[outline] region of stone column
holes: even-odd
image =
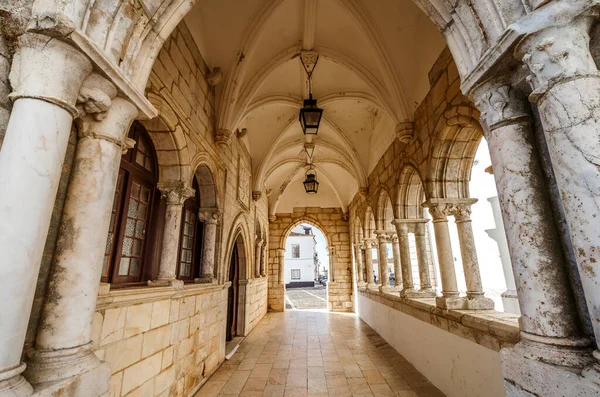
[[[265,256],[267,255],[267,242],[263,240],[261,247],[260,269],[260,273],[262,277],[267,277],[266,260]]]
[[[431,281],[430,267],[429,256],[427,250],[427,245],[426,226],[428,221],[427,219],[423,219],[416,223],[415,224],[415,241],[416,247],[420,281],[420,293],[433,297],[435,296],[435,291],[432,286]]]
[[[279,267],[278,268],[278,282],[283,285],[285,282],[285,270],[284,266],[285,262],[284,261],[285,249],[277,249]]]
[[[335,276],[335,248],[334,246],[330,246],[326,249],[328,249],[329,255],[329,267],[328,284],[336,281]]]
[[[379,291],[387,293],[392,291],[389,284],[389,270],[387,248],[388,239],[388,235],[386,231],[376,231],[377,238],[378,244],[378,252],[379,274],[380,282]]]
[[[181,232],[181,223],[183,211],[183,205],[186,199],[193,196],[196,191],[186,186],[182,181],[178,183],[168,183],[159,185],[162,196],[167,198],[162,246],[158,278],[157,280],[147,282],[151,286],[167,286],[171,285],[177,288],[183,288],[183,281],[176,279],[176,274]]]
[[[408,236],[408,223],[409,221],[401,219],[396,219],[392,222],[395,226],[399,240],[400,262],[402,273],[402,281],[403,287],[400,293],[400,297],[414,297],[418,296],[417,292],[414,287],[414,283],[412,271],[412,267],[410,257],[410,248]]]
[[[428,208],[432,216],[440,269],[442,288],[442,296],[436,297],[436,305],[441,308],[448,309],[466,309],[466,304],[465,299],[459,297],[459,294],[449,231],[448,224],[448,209],[446,203],[439,199],[431,199],[422,205]]]
[[[195,281],[203,283],[209,283],[214,281],[214,269],[216,258],[217,228],[220,217],[219,211],[210,209],[212,210],[199,210],[199,220],[204,222],[201,271],[201,278]]]
[[[357,264],[356,268],[357,276],[357,284],[360,288],[361,287],[365,286],[364,273],[363,251],[363,245],[361,244],[354,244],[356,264]]]
[[[256,239],[255,244],[255,278],[259,278],[261,275],[261,262],[262,252],[263,240],[261,239]]]
[[[394,287],[394,291],[399,292],[403,289],[403,281],[401,261],[400,247],[399,243],[399,239],[397,234],[393,234],[391,237],[393,254],[394,266],[395,283]]]
[[[0,156],[0,311],[1,315],[0,338],[0,389],[8,395],[26,396],[32,394],[32,388],[20,375],[26,367],[21,361],[21,356],[31,310],[40,264],[74,116],[79,115],[75,105],[83,82],[92,69],[90,61],[79,51],[62,41],[45,36],[27,33],[19,38],[19,48],[13,60],[11,74],[11,83],[14,89],[10,97],[14,102]]]
[[[82,90],[92,92],[95,99],[102,98],[104,111],[88,114],[77,120],[79,131],[79,138],[62,218],[59,236],[49,281],[48,291],[40,322],[34,351],[29,354],[28,367],[25,374],[29,381],[36,384],[58,380],[89,372],[97,384],[107,389],[110,376],[110,368],[99,360],[91,350],[92,323],[95,310],[105,250],[121,157],[126,147],[127,136],[131,123],[138,113],[137,108],[127,100],[120,98],[113,99],[117,93],[115,87],[101,76],[92,73],[85,81]],[[88,102],[80,112],[99,110],[98,105]],[[103,393],[93,390],[98,396]]]
[[[579,366],[583,365],[581,351],[577,349],[587,344],[580,338],[579,321],[564,262],[559,238],[552,217],[551,205],[532,130],[529,105],[524,97],[502,77],[477,86],[473,93],[481,113],[483,129],[489,147],[503,220],[510,227],[505,229],[518,295],[521,316],[522,344],[530,341],[531,348],[541,360],[562,365]],[[538,348],[542,343],[544,348]]]
[[[366,274],[367,288],[376,289],[378,288],[374,280],[373,259],[372,249],[375,242],[371,239],[364,239],[365,255],[364,257],[365,259]]]
[[[470,215],[471,211],[471,205],[477,201],[477,199],[461,199],[454,208],[452,214],[454,215],[458,233],[460,248],[467,290],[467,309],[476,310],[494,310],[494,302],[490,299],[484,296],[478,260]]]

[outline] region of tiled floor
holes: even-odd
[[[225,362],[196,395],[198,397],[231,396],[270,397],[347,396],[366,397],[370,396],[435,397],[445,396],[375,332],[355,315],[321,312],[287,311],[283,313],[269,313],[243,342],[231,360]]]

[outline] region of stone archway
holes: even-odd
[[[229,252],[228,259],[228,266],[226,279],[230,284],[228,288],[227,305],[226,340],[229,341],[234,337],[239,336],[245,336],[246,332],[246,300],[248,279],[247,264],[247,246],[241,230],[237,230],[235,234],[237,235]]]
[[[329,249],[329,258],[328,307],[329,311],[354,312],[354,303],[350,243],[350,234],[349,223],[344,217],[341,209],[337,208],[294,208],[294,212],[290,214],[277,214],[276,218],[271,223],[269,229],[269,240],[278,244],[271,244],[269,251],[269,261],[271,265],[268,288],[268,305],[270,310],[283,312],[285,304],[285,295],[283,271],[282,265],[286,239],[292,229],[300,224],[305,223],[313,225],[321,230],[325,236]]]

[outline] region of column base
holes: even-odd
[[[367,285],[367,283],[363,281],[358,281],[357,283],[357,287],[360,288],[365,288]]]
[[[216,280],[212,275],[210,276],[202,276],[199,278],[195,278],[194,281],[195,283],[200,284],[205,284],[212,283],[216,281]]]
[[[467,310],[493,310],[495,306],[493,300],[482,295],[470,297],[466,297]]]
[[[153,287],[172,287],[176,289],[183,289],[185,283],[181,280],[173,279],[159,279],[157,280],[149,280],[148,282],[148,286]]]
[[[404,288],[400,290],[400,297],[405,298],[419,298],[423,297],[420,293],[420,292],[413,288]]]
[[[521,331],[521,342],[514,346],[515,351],[522,354],[526,358],[560,366],[581,369],[594,363],[594,358],[592,354],[591,341],[583,338],[576,339],[544,337]]]
[[[390,294],[394,294],[398,292],[395,289],[395,287],[389,286],[379,286],[379,290],[381,293]]]
[[[368,289],[372,290],[376,290],[376,292],[379,288],[379,285],[375,283],[367,283],[367,285],[366,285]]]
[[[467,305],[466,298],[457,296],[436,296],[436,307],[449,310],[462,310],[467,309]]]
[[[547,397],[562,397],[567,396],[574,397],[595,396],[600,395],[600,386],[586,378],[586,370],[580,376],[579,368],[549,363],[544,359],[525,356],[524,352],[532,353],[530,347],[521,342],[510,348],[503,348],[500,352],[503,370],[506,397],[542,396]],[[574,361],[588,361],[591,356],[589,350],[583,349],[578,352],[582,359]],[[555,358],[559,357],[562,353],[557,350],[552,354]],[[547,346],[547,350],[553,350],[554,346]]]
[[[437,295],[436,290],[431,287],[427,287],[429,288],[422,288],[418,291],[419,297],[420,298],[435,298]]]
[[[29,360],[24,375],[28,381],[37,386],[35,396],[57,396],[68,390],[68,395],[83,395],[92,397],[101,396],[107,392],[111,375],[109,364],[98,359],[94,353],[90,350],[91,344],[87,344],[76,348],[47,351],[35,351],[29,355]]]
[[[21,374],[27,366],[23,363],[17,367],[7,371],[0,373],[0,396],[21,397],[30,397],[33,393],[33,388]]]

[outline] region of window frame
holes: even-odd
[[[299,259],[300,257],[300,244],[292,244],[291,247],[292,255],[292,259]],[[297,257],[295,250],[297,247]]]
[[[292,280],[301,280],[301,269],[291,269],[291,273],[290,278]],[[294,277],[294,272],[297,272],[297,277]]]

